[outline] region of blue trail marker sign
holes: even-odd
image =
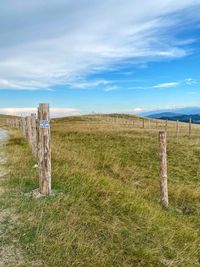
[[[40,128],[41,128],[45,129],[50,127],[50,124],[48,120],[40,120]]]

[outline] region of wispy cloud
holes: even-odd
[[[153,86],[153,88],[169,88],[178,86],[180,83],[178,82],[167,82],[165,83],[160,83],[156,85]]]
[[[192,85],[197,83],[197,81],[191,78],[188,78],[183,81],[188,85]]]
[[[50,89],[46,87],[49,85],[42,82],[32,81],[31,80],[27,81],[14,81],[10,80],[0,79],[0,90],[6,88],[6,89],[23,90],[36,90],[44,88],[48,90],[50,90]]]
[[[52,0],[48,1],[48,6],[42,4],[40,0],[31,1],[23,0],[16,1],[8,0],[1,5],[0,14],[0,88],[7,89],[28,89],[47,88],[58,84],[67,85],[81,89],[98,86],[98,81],[88,86],[87,77],[94,73],[108,69],[115,65],[127,60],[132,63],[144,64],[159,59],[184,57],[191,53],[190,45],[194,39],[177,40],[173,34],[172,28],[182,25],[183,21],[175,13],[184,13],[184,20],[191,8],[193,8],[193,16],[199,17],[200,0],[192,0],[174,1],[170,0],[162,1],[158,0],[152,1],[133,1],[111,0],[94,1]],[[86,81],[80,84],[80,78]]]
[[[112,82],[105,80],[101,80],[85,81],[81,81],[83,80],[79,81],[73,82],[68,83],[69,86],[73,88],[80,89],[88,89],[95,88],[100,86],[104,86],[109,84]]]
[[[186,79],[178,81],[172,82],[159,83],[159,84],[152,86],[152,88],[172,88],[176,87],[180,85],[193,85],[197,83],[197,81],[192,78],[186,78]]]
[[[104,89],[105,92],[109,92],[118,90],[119,89],[118,86],[114,85],[109,85],[111,86],[106,86]]]
[[[32,107],[28,107],[20,108],[10,107],[12,108],[0,108],[0,114],[12,115],[21,116],[27,116],[31,114],[32,113],[36,113],[37,111],[37,109]],[[52,118],[56,117],[60,117],[72,115],[80,115],[80,111],[78,109],[72,108],[52,108],[54,107],[50,108],[50,113]]]

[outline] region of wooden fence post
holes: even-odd
[[[145,127],[145,119],[143,119],[143,130]]]
[[[26,118],[26,134],[27,140],[30,145],[32,144],[32,135],[31,122],[31,118],[32,117],[28,116]]]
[[[166,120],[165,123],[165,130],[167,133],[168,124],[168,120]]]
[[[189,139],[191,137],[192,127],[192,118],[190,116],[189,123]]]
[[[37,116],[36,123],[36,142],[37,146],[36,151],[37,149],[37,156],[39,160],[39,120]]]
[[[23,125],[22,116],[20,117],[19,126],[21,133],[23,133]]]
[[[26,121],[25,117],[22,117],[22,133],[25,138],[26,136]]]
[[[164,131],[160,131],[159,134],[159,150],[160,168],[160,197],[161,203],[164,208],[168,208],[169,203],[168,202],[168,184],[167,179],[168,181],[167,174],[167,151],[166,149],[167,145],[166,136],[166,132]]]
[[[178,137],[179,131],[179,121],[177,119],[176,124],[176,137]]]
[[[38,150],[39,148],[39,189],[41,194],[50,195],[51,193],[51,145],[50,128],[50,124],[49,105],[47,104],[40,104],[38,109],[39,131]]]
[[[32,136],[32,152],[34,156],[37,156],[37,140],[36,125],[36,114],[33,114],[32,112],[31,117],[31,124],[32,132],[31,130]]]

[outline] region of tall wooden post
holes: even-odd
[[[31,130],[32,136],[32,152],[34,156],[37,156],[37,140],[36,125],[36,114],[32,113],[31,116],[31,124],[32,132]]]
[[[32,141],[32,134],[31,131],[32,133],[31,122],[31,118],[32,117],[28,116],[26,118],[26,135],[28,143],[31,145]]]
[[[37,117],[36,122],[36,138],[37,150],[36,148],[37,152],[37,156],[39,160],[39,120]]]
[[[156,119],[156,129],[158,129],[158,121]]]
[[[169,203],[168,202],[168,184],[167,179],[168,181],[167,172],[167,148],[166,150],[167,145],[166,136],[166,132],[164,131],[160,131],[159,134],[159,150],[160,168],[160,197],[161,203],[164,208],[168,208]]]
[[[143,119],[143,130],[145,127],[145,119]]]
[[[26,136],[26,121],[25,117],[22,117],[22,133],[25,138]]]
[[[179,121],[177,119],[176,124],[176,137],[178,137],[179,131]]]
[[[168,121],[169,120],[166,120],[165,123],[165,130],[167,133]]]
[[[22,122],[23,124],[22,119],[22,115],[20,118],[20,129],[22,134],[23,132],[23,125]]]
[[[191,137],[192,127],[192,118],[190,116],[189,123],[189,139]]]
[[[39,189],[41,194],[51,195],[51,147],[50,126],[50,122],[49,105],[47,104],[40,104],[38,109],[39,131],[38,150],[39,148]]]

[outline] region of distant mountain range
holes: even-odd
[[[167,113],[168,113],[169,116],[169,113],[177,115],[180,114],[178,115],[183,115],[200,114],[200,107],[184,107],[186,108],[182,108],[166,109],[154,110],[146,112],[140,113],[141,116],[149,116],[158,114]]]
[[[160,119],[161,117],[165,117],[169,118],[177,116],[178,116],[182,115],[181,116],[184,114],[169,112],[160,112],[162,113],[157,113],[149,115],[146,117]]]
[[[152,114],[146,117],[152,118],[164,120],[169,120],[178,121],[176,120],[183,122],[189,122],[190,118],[192,119],[192,123],[200,124],[200,114],[182,114],[170,112],[164,112],[162,113]]]

